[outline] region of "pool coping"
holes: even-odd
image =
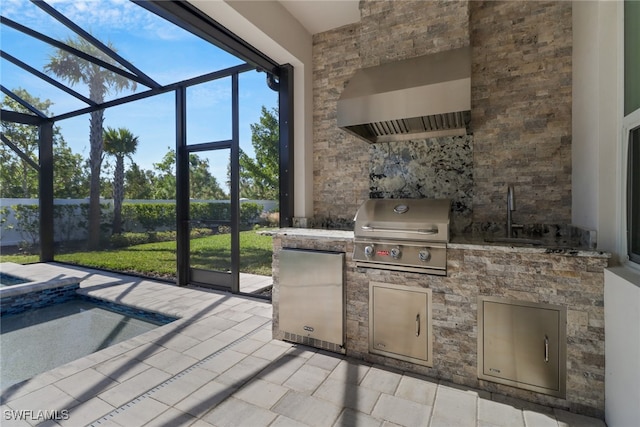
[[[46,279],[32,275],[24,265],[8,262],[2,262],[0,265],[0,271],[26,280],[31,280],[28,282],[4,287],[0,287],[0,298],[11,297],[28,293],[38,291],[75,284],[79,284],[83,279],[80,277],[70,276],[66,275],[62,277],[58,274],[54,277]]]

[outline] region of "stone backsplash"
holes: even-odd
[[[455,201],[451,227],[458,233],[468,230],[471,225],[501,221],[504,215],[507,185],[514,185],[519,204],[512,220],[521,224],[568,224],[571,220],[571,59],[572,35],[570,2],[396,1],[360,1],[361,22],[313,35],[314,122],[313,127],[314,187],[314,223],[347,228],[360,204],[370,197],[450,197]],[[336,104],[349,79],[360,68],[428,54],[467,45],[472,46],[472,116],[469,135],[461,140],[451,137],[446,145],[443,138],[370,145],[337,127]]]
[[[450,229],[453,234],[465,234],[471,232],[473,193],[473,137],[469,135],[461,137],[445,137],[420,140],[374,144],[370,145],[371,167],[369,176],[370,188],[369,198],[447,198],[452,200],[452,209]]]

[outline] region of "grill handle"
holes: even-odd
[[[438,234],[438,228],[426,229],[412,229],[402,230],[390,228],[375,227],[367,225],[362,225],[361,229],[368,232],[377,231],[397,233],[408,233],[428,235],[433,235]]]

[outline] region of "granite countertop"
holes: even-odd
[[[610,258],[611,254],[607,252],[599,251],[595,249],[567,246],[560,243],[548,242],[542,241],[541,245],[535,245],[523,243],[511,243],[496,241],[485,241],[483,237],[467,236],[456,236],[448,243],[447,247],[451,249],[482,250],[508,252],[539,254],[553,254],[571,256]]]
[[[485,241],[483,237],[469,236],[454,236],[446,246],[451,249],[478,250],[539,254],[554,254],[566,256],[592,257],[609,258],[611,254],[593,249],[587,248],[575,247],[563,245],[562,243],[544,242],[540,245],[534,245],[522,243],[508,243],[496,241]],[[302,238],[351,240],[355,237],[353,231],[345,230],[302,228],[282,228],[268,232],[269,234]]]
[[[324,229],[308,228],[281,228],[268,233],[275,235],[291,236],[296,237],[308,238],[331,239],[349,240],[354,238],[354,234],[353,231],[347,230]]]

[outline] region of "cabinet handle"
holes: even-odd
[[[545,335],[544,344],[544,356],[545,362],[549,363],[549,341],[548,336]]]
[[[420,317],[419,312],[416,316],[416,336],[417,338],[420,334]]]

